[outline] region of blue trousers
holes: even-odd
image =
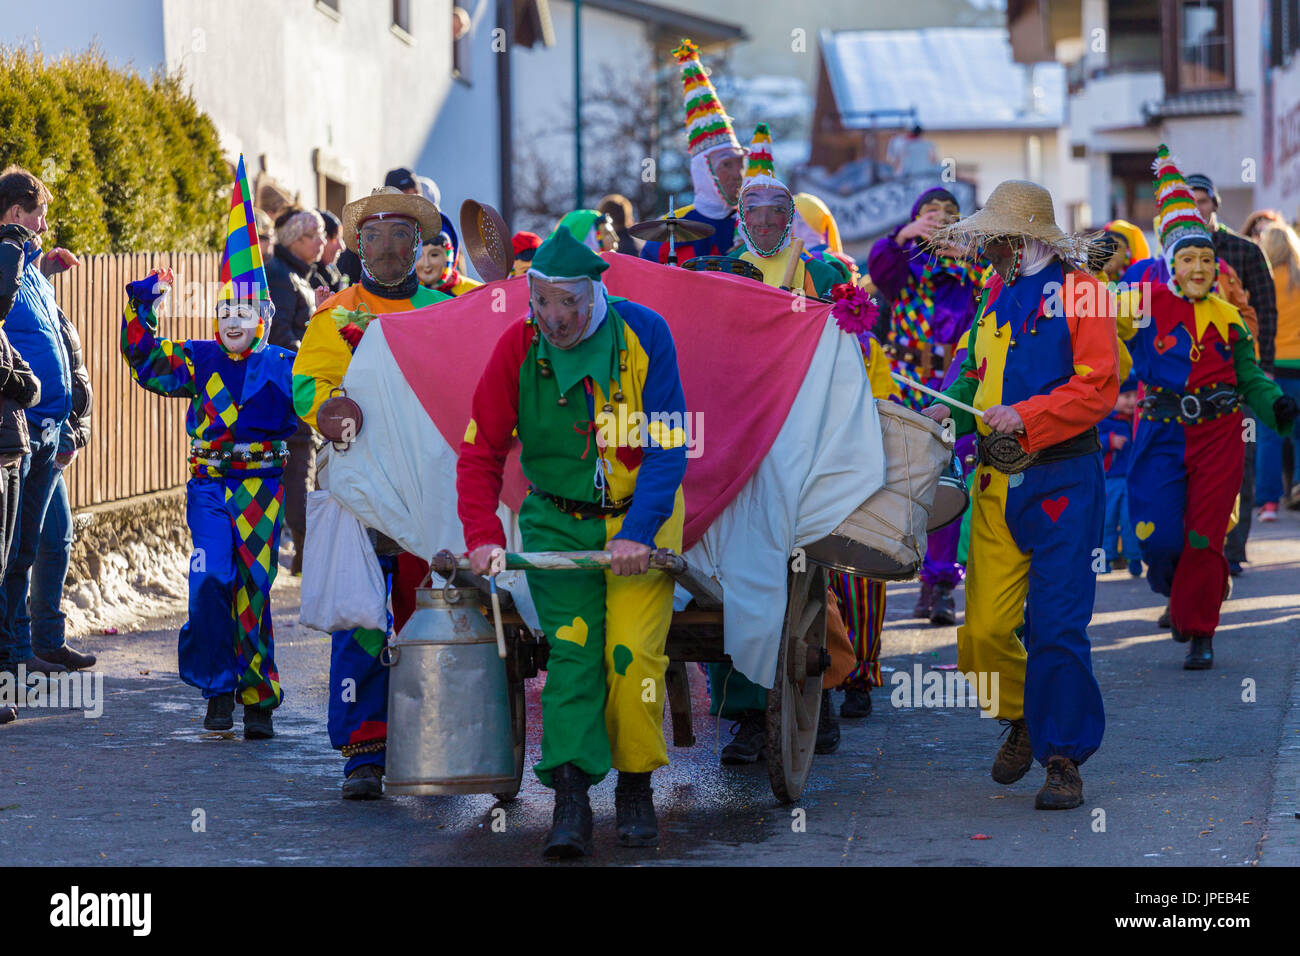
[[[381,663],[380,658],[387,634],[373,629],[350,629],[333,632],[329,685],[327,726],[331,745],[345,753],[344,776],[369,763],[384,768],[387,727],[388,668]],[[396,566],[396,559],[381,555],[379,559],[390,593]]]
[[[1283,438],[1261,424],[1256,431],[1256,443],[1255,504],[1260,505],[1268,502],[1279,503],[1287,491],[1282,485],[1282,460]],[[1276,382],[1283,392],[1300,401],[1300,378],[1287,378],[1277,377]],[[1300,422],[1293,425],[1291,436],[1293,443],[1300,444]]]
[[[0,657],[16,664],[32,656],[33,648],[28,600],[31,569],[35,563],[41,531],[59,473],[54,464],[59,438],[57,429],[33,427],[31,442],[31,454],[24,457],[18,507],[18,519],[9,551],[0,605]]]
[[[59,472],[54,482],[51,497],[41,530],[35,560],[31,572],[28,611],[19,610],[19,626],[28,617],[33,649],[38,657],[56,651],[66,643],[66,616],[61,609],[62,595],[74,537],[67,487],[63,473]]]
[[[1128,506],[1127,475],[1108,476],[1105,481],[1106,497],[1102,544],[1107,561],[1114,563],[1118,558],[1118,545],[1122,543],[1123,560],[1127,561],[1140,560],[1140,543],[1136,535],[1134,525],[1129,516]]]

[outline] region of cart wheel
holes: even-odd
[[[521,680],[510,682],[510,701],[514,740],[515,773],[513,789],[497,792],[493,794],[499,802],[508,803],[515,799],[521,787],[524,766],[526,733],[526,712],[525,683]]]
[[[788,600],[774,686],[768,693],[766,724],[767,763],[773,792],[781,802],[791,802],[801,796],[813,758],[822,694],[822,651],[826,643],[826,582],[824,569],[812,564],[808,570],[789,573],[787,585]]]

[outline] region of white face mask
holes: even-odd
[[[256,307],[245,303],[234,303],[224,302],[218,305],[217,316],[217,334],[219,343],[229,352],[236,354],[246,351],[250,346],[256,334],[260,318],[260,314]]]

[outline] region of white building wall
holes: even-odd
[[[350,198],[367,194],[392,166],[411,165],[420,157],[451,86],[451,0],[411,0],[411,36],[405,40],[391,29],[391,4],[342,0],[337,18],[308,1],[269,5],[259,0],[163,0],[167,68],[182,69],[198,103],[213,119],[229,154],[244,152],[253,176],[259,155],[265,155],[267,172],[308,203],[317,203],[313,150],[319,147],[332,153],[349,171]]]

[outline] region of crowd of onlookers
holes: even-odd
[[[71,512],[64,472],[89,440],[92,394],[77,332],[56,301],[49,276],[81,265],[76,256],[63,248],[43,249],[51,192],[34,174],[12,165],[0,173],[0,491],[0,671],[52,674],[94,665],[95,656],[68,647],[61,599],[73,541]],[[17,716],[12,707],[0,705],[0,724]]]

